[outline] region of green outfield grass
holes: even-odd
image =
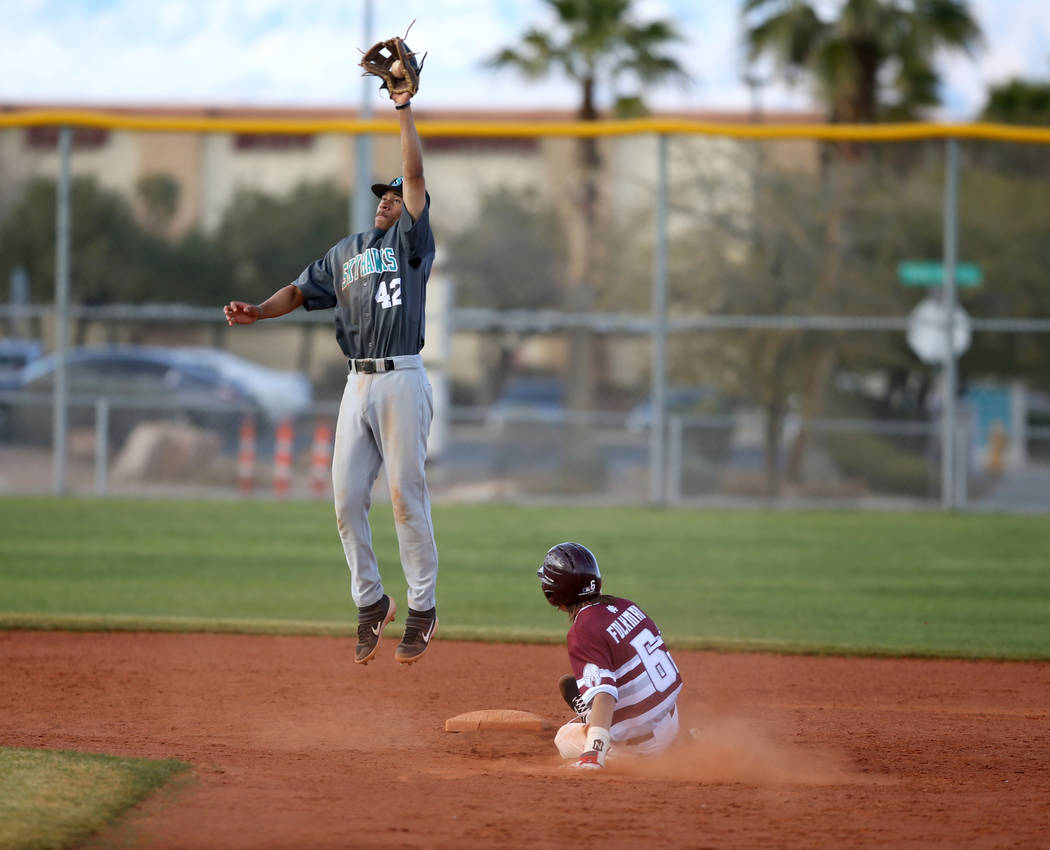
[[[979,515],[693,511],[623,508],[437,505],[433,510],[441,560],[438,602],[442,637],[559,642],[565,634],[565,618],[545,604],[534,573],[549,546],[571,538],[593,548],[602,567],[606,591],[635,599],[655,617],[672,647],[1050,659],[1050,522],[1044,517]],[[330,504],[303,503],[43,498],[0,498],[0,626],[44,628],[131,628],[351,634],[357,617],[349,597],[349,580]],[[404,589],[389,505],[373,508],[374,539],[388,591],[403,605]]]

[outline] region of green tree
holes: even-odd
[[[578,120],[597,121],[601,116],[599,100],[610,99],[613,115],[645,113],[646,109],[640,90],[628,95],[619,88],[624,80],[638,86],[676,80],[684,84],[690,77],[667,51],[670,44],[681,39],[672,22],[665,19],[636,24],[631,18],[633,0],[543,0],[556,17],[554,28],[533,26],[522,35],[519,46],[504,47],[487,61],[491,67],[516,69],[528,80],[544,79],[560,72],[579,87]],[[583,177],[582,197],[587,221],[593,223],[598,199],[597,169],[601,165],[596,139],[585,137],[580,140],[578,148]]]
[[[967,258],[979,264],[984,274],[984,284],[963,294],[963,305],[973,316],[984,318],[1050,318],[1050,288],[1047,284],[1047,270],[1050,266],[1050,242],[1046,237],[1046,223],[1050,218],[1050,200],[1043,181],[1034,181],[1027,175],[986,168],[969,168],[965,175],[960,196],[960,224],[959,243]],[[1037,390],[1050,391],[1050,377],[1046,365],[1050,360],[1050,337],[1044,333],[974,333],[970,350],[961,359],[962,375],[993,377],[1005,380],[1021,379]],[[1041,149],[1043,173],[1049,173],[1050,146]]]
[[[130,205],[123,197],[102,187],[92,177],[76,177],[71,184],[71,295],[74,301],[85,305],[140,301],[148,291],[155,258],[162,250],[160,241],[145,233],[136,221]],[[6,275],[17,264],[26,267],[34,286],[33,299],[39,301],[49,300],[53,290],[55,253],[56,185],[52,179],[38,178],[30,182],[0,229],[0,265]]]
[[[978,142],[963,145],[958,214],[960,258],[980,265],[984,280],[980,286],[956,291],[961,305],[975,319],[1050,318],[1050,288],[1046,284],[1046,270],[1050,265],[1050,242],[1046,238],[1046,222],[1050,217],[1050,198],[1041,182],[989,163],[975,153]],[[937,257],[942,249],[942,222],[943,172],[938,162],[909,173],[906,180],[887,182],[885,194],[893,196],[891,209],[887,208],[881,221],[872,219],[866,225],[882,255],[878,257],[873,250],[865,255],[865,263],[884,280],[893,280],[893,264],[901,257]],[[1009,332],[976,332],[959,364],[962,381],[983,378],[1007,381],[1021,379],[1038,389],[1050,390],[1050,376],[1045,365],[1050,359],[1050,338],[1041,333]],[[883,290],[896,292],[897,314],[903,314],[928,293],[897,285]],[[936,378],[936,368],[917,365],[915,357],[897,334],[897,346],[913,376],[927,373],[930,379]],[[1000,142],[1000,160],[1009,160],[1018,146]],[[1040,146],[1043,160],[1050,160],[1050,147]]]
[[[600,115],[598,102],[603,96],[611,98],[614,114],[636,114],[646,108],[639,92],[628,94],[618,88],[625,79],[634,85],[659,83],[669,79],[688,81],[689,77],[673,57],[665,52],[669,43],[681,39],[672,22],[665,19],[636,24],[630,18],[632,0],[543,0],[557,16],[555,30],[532,26],[521,36],[521,47],[504,47],[488,63],[495,67],[512,67],[531,79],[541,79],[559,71],[579,85],[580,96],[578,118],[585,121],[599,120]]]
[[[985,121],[1029,125],[1050,125],[1050,81],[1040,81],[1015,78],[1005,83],[989,87],[987,100],[980,114],[981,119]]]
[[[179,184],[171,174],[152,173],[140,177],[136,183],[136,192],[143,209],[146,224],[152,232],[162,235],[166,232],[178,208],[179,194]]]
[[[1050,126],[1050,81],[1014,78],[1003,84],[991,87],[980,117],[983,121],[1034,126]],[[1050,172],[1050,146],[1018,143],[983,142],[971,145],[976,160],[986,166],[1002,172],[1043,180]]]
[[[225,292],[219,298],[237,297],[259,299],[281,283],[293,281],[309,263],[325,254],[328,249],[347,234],[348,196],[326,182],[300,184],[285,197],[275,197],[256,190],[240,192],[226,212],[213,238],[221,245],[230,273]]]
[[[598,121],[602,113],[600,103],[608,100],[614,115],[635,114],[646,111],[640,87],[666,81],[688,82],[688,75],[666,49],[681,37],[669,20],[635,21],[631,0],[543,0],[554,17],[553,26],[531,26],[521,37],[518,45],[503,48],[488,61],[491,67],[516,69],[528,79],[540,79],[561,73],[579,86],[579,120]],[[595,298],[594,270],[601,262],[597,249],[603,224],[600,220],[600,158],[597,140],[584,136],[577,145],[579,169],[567,191],[572,210],[566,223],[570,233],[569,276],[570,297],[567,306],[580,312],[592,309]],[[567,378],[569,406],[581,411],[594,408],[597,370],[597,344],[592,334],[582,329],[570,336],[570,362]],[[593,443],[584,429],[574,429],[570,462],[589,466]],[[628,94],[625,87],[635,87],[634,94]]]
[[[972,55],[981,42],[981,31],[964,0],[845,0],[837,5],[834,15],[821,15],[827,6],[797,0],[744,0],[741,7],[749,62],[771,57],[778,71],[792,81],[804,78],[813,85],[832,122],[870,123],[889,118],[912,118],[936,103],[939,78],[934,60],[946,51],[961,50]],[[824,249],[818,281],[817,300],[830,310],[841,302],[846,268],[857,259],[857,201],[872,184],[865,185],[864,156],[867,146],[850,144],[828,147],[823,158],[829,203],[825,227]],[[796,441],[788,471],[789,478],[800,479],[810,436],[806,421],[822,412],[837,353],[834,339],[825,335],[814,337],[805,354],[810,365],[803,405],[803,425]]]
[[[482,196],[474,221],[449,239],[445,267],[456,277],[457,305],[463,307],[483,307],[501,310],[540,310],[557,305],[562,297],[566,249],[564,233],[555,210],[541,200],[535,189],[502,188],[488,191]]]
[[[939,75],[934,61],[941,51],[962,50],[972,55],[981,43],[981,31],[964,0],[847,0],[838,4],[836,17],[821,16],[827,5],[796,0],[745,0],[742,8],[745,24],[745,40],[750,61],[767,55],[790,80],[803,76],[813,83],[831,122],[868,123],[886,119],[911,119],[938,103]]]
[[[213,306],[239,293],[252,299],[272,290],[277,283],[291,280],[346,233],[347,196],[326,184],[303,184],[281,199],[255,192],[239,194],[214,235],[194,230],[175,241],[158,237],[141,226],[126,198],[101,187],[94,178],[80,177],[73,180],[71,200],[71,294],[74,302],[88,305],[168,301]],[[0,227],[0,273],[6,277],[19,264],[29,272],[34,302],[51,301],[53,290],[55,250],[55,182],[44,178],[31,181]],[[162,181],[148,181],[141,186],[165,211],[173,197]]]
[[[555,210],[541,201],[535,191],[504,188],[488,192],[483,196],[474,222],[449,239],[444,266],[456,283],[456,302],[458,307],[479,307],[500,310],[529,310],[550,309],[561,302],[564,291],[566,248],[564,234]],[[486,358],[484,400],[491,401],[504,383],[520,341],[515,334],[489,334],[485,340]]]
[[[174,242],[163,241],[148,295],[149,300],[180,302],[200,306],[213,306],[229,299],[230,263],[224,244],[196,229],[189,232]]]

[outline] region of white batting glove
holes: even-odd
[[[584,752],[572,766],[577,769],[586,770],[595,770],[604,768],[611,737],[609,730],[601,727],[589,726],[587,732],[588,750]]]
[[[597,751],[587,751],[576,761],[570,767],[581,770],[598,770],[603,768],[604,764],[599,761],[599,757]]]

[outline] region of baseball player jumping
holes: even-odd
[[[390,91],[400,122],[402,175],[388,183],[370,187],[379,200],[373,229],[344,238],[304,270],[296,281],[282,288],[258,305],[233,300],[224,309],[229,326],[282,316],[302,306],[307,310],[335,308],[336,339],[348,360],[348,375],[339,411],[334,444],[332,476],[337,526],[351,575],[351,593],[358,610],[358,636],[355,663],[366,664],[376,656],[385,627],[395,618],[396,602],[384,592],[368,522],[372,488],[381,466],[385,464],[403,571],[407,582],[408,614],[403,635],[394,655],[399,663],[413,663],[425,655],[437,629],[436,594],[438,559],[424,469],[427,441],[433,413],[433,394],[420,354],[424,341],[426,286],[436,251],[429,218],[430,200],[425,187],[421,145],[410,107],[412,92]]]
[[[668,749],[676,739],[679,728],[677,700],[684,683],[654,621],[631,600],[602,594],[602,579],[597,562],[591,551],[579,543],[567,542],[551,547],[537,573],[546,599],[552,605],[568,613],[571,624],[566,640],[573,675],[564,675],[558,684],[563,696],[579,717],[559,729],[554,742],[563,758],[575,760],[571,766],[582,769],[602,769],[608,758],[655,755]]]

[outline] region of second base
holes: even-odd
[[[513,730],[542,731],[549,728],[549,722],[546,718],[531,712],[509,709],[487,709],[460,714],[445,721],[445,732],[464,732],[484,730]]]

